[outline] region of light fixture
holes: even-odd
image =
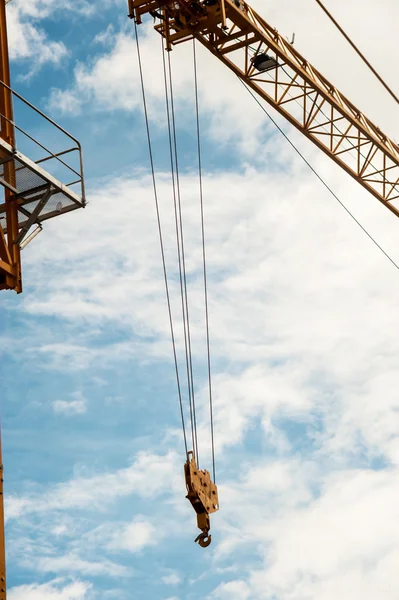
[[[265,53],[261,53],[250,59],[255,69],[259,71],[267,71],[277,66],[278,66],[278,62],[267,54]]]

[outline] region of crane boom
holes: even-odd
[[[296,49],[245,2],[238,0],[129,0],[129,16],[140,23],[142,15],[149,13],[161,20],[154,27],[165,38],[167,50],[171,50],[173,45],[195,38],[223,62],[248,86],[271,105],[293,125],[395,214],[399,217],[399,145],[390,139],[299,53]]]

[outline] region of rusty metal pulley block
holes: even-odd
[[[209,546],[211,542],[210,527],[210,520],[209,515],[219,510],[218,490],[216,484],[211,480],[210,473],[206,470],[202,470],[198,469],[193,451],[187,452],[187,460],[184,467],[186,486],[188,492],[186,497],[192,505],[197,515],[197,524],[201,532],[195,540],[201,547],[205,547]]]

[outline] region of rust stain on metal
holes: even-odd
[[[198,535],[196,539],[202,547],[207,547],[211,542],[211,535],[209,534],[210,526],[210,520],[209,515],[219,510],[219,503],[217,485],[211,480],[210,473],[206,470],[202,470],[198,469],[193,451],[187,452],[187,459],[184,468],[186,484],[188,495],[185,497],[189,500],[197,514],[197,524],[202,533]]]

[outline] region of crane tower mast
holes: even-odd
[[[0,202],[0,290],[13,290],[18,293],[22,292],[21,259],[21,249],[27,246],[42,228],[42,222],[57,216],[85,206],[85,192],[82,153],[80,143],[50,118],[11,88],[6,13],[6,5],[11,0],[0,0],[0,186],[4,191],[4,200]],[[0,432],[0,600],[6,600],[6,571],[3,484],[2,445]],[[57,146],[52,149],[23,128],[23,124],[14,120],[14,103],[16,99],[35,125],[30,125],[40,133],[43,127],[47,127],[46,131],[51,142],[57,137]],[[29,151],[30,157],[20,151],[20,144]]]
[[[317,70],[282,36],[246,3],[240,0],[129,0],[129,16],[139,24],[144,14],[148,13],[159,19],[154,28],[165,38],[166,50],[171,50],[173,46],[193,38],[200,42],[227,66],[249,87],[270,104],[293,125],[395,214],[399,217],[399,146],[390,139],[341,93]]]
[[[17,239],[19,230],[18,217],[18,202],[13,193],[16,177],[14,161],[8,159],[7,153],[1,147],[0,152],[0,162],[3,166],[1,182],[4,187],[4,210],[7,234],[7,240],[3,229],[0,223],[0,289],[14,289],[18,292],[22,291],[21,277],[20,246],[13,241]],[[4,85],[0,85],[0,138],[6,142],[11,148],[15,148],[15,137],[13,123],[12,95],[10,91],[10,76],[8,46],[6,18],[6,2],[0,1],[0,80]]]

